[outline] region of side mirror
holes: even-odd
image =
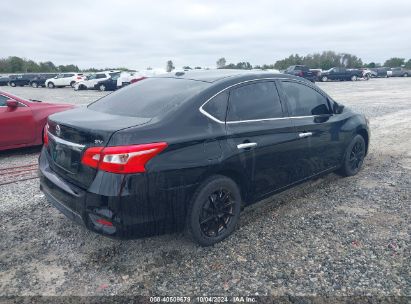
[[[344,105],[341,105],[335,102],[334,103],[333,108],[333,112],[336,114],[340,114],[342,113],[344,109]]]
[[[7,100],[6,103],[7,107],[11,108],[15,108],[18,107],[19,103],[17,101],[13,100]]]

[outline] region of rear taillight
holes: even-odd
[[[84,79],[80,76],[77,76],[78,81],[79,80]]]
[[[148,161],[165,149],[168,145],[164,142],[160,142],[158,143],[142,144],[138,145],[107,147],[91,147],[86,150],[82,158],[82,162],[84,165],[104,171],[121,174],[132,173],[138,173],[145,172],[145,166]]]
[[[43,144],[46,146],[48,146],[48,141],[49,143],[48,136],[48,131],[49,127],[48,123],[47,123],[44,128],[43,133]]]
[[[146,78],[147,77],[141,77],[139,78],[135,78],[130,80],[130,83],[135,83],[142,80]]]

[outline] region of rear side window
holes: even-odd
[[[283,82],[282,85],[288,102],[289,112],[289,116],[308,116],[315,115],[330,114],[328,103],[326,98],[315,90],[305,85],[299,83],[293,82]]]
[[[209,101],[203,106],[203,110],[204,110],[211,115],[221,121],[225,121],[226,117],[227,106],[228,100],[228,91],[224,91],[213,98]]]
[[[180,106],[191,97],[202,90],[210,84],[203,82],[184,79],[168,78],[147,78],[108,95],[89,105],[89,109],[110,114],[125,116],[148,118],[152,118],[164,113],[166,113]]]
[[[227,121],[238,121],[276,118],[283,117],[283,114],[279,96],[274,82],[261,82],[247,85],[237,88],[231,90],[229,100],[229,111],[227,117]]]

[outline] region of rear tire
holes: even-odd
[[[11,82],[9,83],[11,87],[16,87],[16,83],[15,82]]]
[[[408,73],[406,73],[402,76],[404,77],[408,77]]]
[[[327,76],[322,76],[321,79],[322,83],[323,82],[329,81],[328,80]]]
[[[241,205],[241,196],[239,188],[233,180],[223,176],[216,175],[209,178],[197,189],[189,206],[187,214],[186,231],[190,238],[201,246],[210,246],[226,238],[234,231],[240,217]]]
[[[347,176],[345,177],[356,175],[360,171],[364,161],[366,146],[364,138],[360,135],[356,135],[349,144],[345,153],[343,163],[341,168],[338,172],[343,176]]]
[[[37,82],[32,82],[31,85],[33,88],[38,88],[38,86]]]
[[[354,75],[351,77],[351,81],[357,81],[357,77],[358,76]]]
[[[106,91],[106,88],[104,84],[102,84],[99,86],[99,90],[102,91]]]
[[[47,85],[48,89],[49,87],[50,89],[55,88],[55,86],[53,82],[49,82]]]
[[[71,81],[73,82],[70,82],[70,85],[73,89],[74,87],[76,82],[75,81]]]

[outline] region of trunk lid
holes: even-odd
[[[50,167],[58,174],[64,178],[82,188],[87,188],[93,180],[96,174],[97,170],[81,164],[81,159],[84,152],[87,148],[95,146],[106,146],[113,134],[118,131],[123,129],[148,123],[151,119],[145,118],[121,116],[104,113],[91,110],[85,107],[83,107],[55,114],[49,117],[48,123],[49,125],[49,143],[47,149],[49,156]]]

